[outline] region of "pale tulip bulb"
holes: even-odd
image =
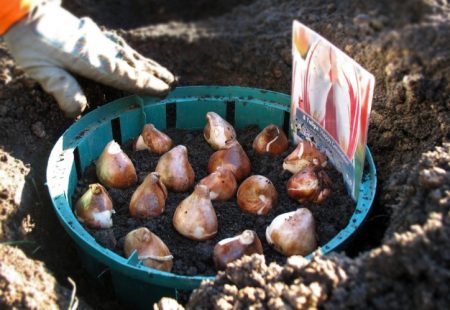
[[[155,172],[152,172],[145,178],[143,182],[136,190],[133,194],[130,203],[129,207],[130,213],[132,217],[141,218],[147,218],[156,217],[160,215],[164,212],[165,208],[165,204],[168,194],[165,185],[161,182],[159,174]]]
[[[292,173],[296,173],[306,168],[311,167],[325,167],[327,163],[327,157],[323,154],[316,148],[312,142],[304,140],[299,142],[299,143],[294,151],[284,159],[283,165],[283,169],[291,172]]]
[[[300,208],[298,210],[282,214],[276,217],[266,229],[266,240],[273,248],[285,256],[300,255],[304,256],[309,254],[317,248],[317,245],[315,233],[315,221],[311,212],[305,208]]]
[[[308,201],[319,204],[323,202],[331,193],[331,181],[326,173],[322,170],[318,171],[314,168],[306,168],[298,172],[292,176],[288,181],[287,186],[287,190],[288,196],[295,199],[301,203]]]
[[[122,150],[119,144],[114,141],[110,141],[105,147],[102,153],[96,162],[96,171],[97,177],[102,184],[108,187],[125,189],[133,185],[137,182],[137,176],[135,168],[132,162],[126,154]]]
[[[210,192],[210,196],[211,200],[225,201],[231,198],[235,195],[237,188],[237,183],[234,174],[230,171],[222,167],[218,167],[215,171],[201,180],[199,184],[205,185],[209,188]]]
[[[207,186],[203,185],[197,185],[195,188],[193,193],[182,201],[176,208],[173,218],[173,224],[176,230],[182,235],[190,239],[200,241],[210,239],[216,235],[218,228],[218,224],[217,217],[209,196],[209,190]]]
[[[204,129],[204,136],[206,140],[214,150],[218,150],[226,148],[228,144],[232,141],[236,139],[236,134],[234,128],[218,114],[214,112],[208,112],[206,115],[207,123]]]
[[[244,181],[243,181],[238,190],[237,197],[237,203],[240,209],[247,212],[259,215],[266,215],[273,207],[277,202],[278,195],[276,190],[272,182],[267,178],[261,175],[254,175],[249,177]]]
[[[190,163],[189,164],[187,149],[184,145],[178,145],[160,157],[155,170],[160,176],[162,183],[170,190],[178,192],[186,191],[192,187],[194,183],[195,175],[194,171]]]
[[[220,270],[225,269],[227,264],[240,258],[246,255],[259,254],[263,254],[263,250],[261,242],[258,237],[256,233],[252,230],[246,230],[240,234],[231,238],[224,239],[217,243],[214,249],[213,254],[213,260],[216,268]]]
[[[126,235],[124,243],[124,252],[127,258],[136,250],[138,255],[138,259],[142,261],[145,266],[164,271],[171,271],[173,264],[173,257],[170,251],[164,242],[155,234],[146,228],[145,227],[141,227],[130,232]]]
[[[267,154],[276,155],[280,154],[284,152],[288,149],[288,140],[285,134],[281,128],[273,124],[270,124],[263,129],[256,137],[253,142],[252,146],[254,150],[257,154]]]
[[[106,190],[102,185],[96,183],[94,184],[90,184],[88,189],[76,203],[74,212],[78,220],[91,228],[111,228],[113,224],[112,219],[112,214],[115,213],[113,209],[113,204]]]
[[[220,150],[213,153],[209,160],[208,165],[208,172],[212,173],[217,170],[220,166],[231,171],[235,177],[238,182],[242,180],[250,174],[251,170],[251,164],[249,159],[239,142],[235,140],[228,145],[226,149]]]
[[[134,149],[138,151],[141,150],[148,150],[153,153],[159,154],[163,154],[168,151],[172,148],[173,143],[170,137],[164,133],[160,131],[152,124],[148,124],[144,126],[144,127],[142,132],[136,140],[134,144]]]

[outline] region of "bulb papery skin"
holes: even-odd
[[[146,228],[145,227],[141,227],[130,232],[126,235],[124,243],[124,252],[127,258],[136,250],[138,255],[139,260],[141,260],[145,266],[164,271],[171,271],[173,264],[173,257],[170,251],[164,242],[155,234]]]
[[[297,146],[295,150],[284,159],[283,165],[283,169],[289,171],[294,174],[304,169],[308,168],[321,167],[325,167],[327,163],[327,157],[323,154],[316,148],[312,142],[306,140],[302,140]]]
[[[74,213],[79,221],[91,228],[100,229],[111,228],[113,224],[112,219],[112,214],[114,213],[113,204],[105,188],[100,183],[93,183],[95,184],[90,184],[88,189],[80,198],[75,205]]]
[[[161,182],[159,174],[155,172],[153,172],[146,176],[143,182],[136,190],[133,194],[130,203],[129,208],[131,216],[137,218],[149,218],[156,217],[160,215],[164,212],[165,208],[165,204],[167,197],[168,193],[165,185]]]
[[[230,171],[222,167],[218,167],[215,171],[204,178],[198,184],[206,185],[210,191],[210,200],[225,201],[231,199],[235,194],[237,190],[237,183],[234,174]]]
[[[227,264],[244,256],[245,255],[259,254],[263,254],[263,250],[261,242],[256,233],[252,230],[246,230],[240,234],[234,237],[224,239],[217,243],[214,249],[213,254],[213,260],[217,270],[222,270],[226,268]]]
[[[267,154],[276,155],[280,154],[284,152],[288,149],[288,140],[285,134],[281,128],[273,124],[270,124],[263,129],[255,138],[253,142],[252,146],[254,150],[257,154]]]
[[[267,178],[261,175],[253,175],[244,180],[239,187],[237,194],[237,203],[240,209],[246,212],[259,215],[265,215],[277,204],[278,194],[272,182]]]
[[[232,141],[236,139],[236,133],[232,125],[230,124],[219,115],[214,112],[208,112],[206,115],[207,123],[204,128],[204,138],[214,150],[218,150],[226,148],[228,144]]]
[[[98,180],[105,186],[115,188],[125,189],[133,185],[137,182],[137,176],[135,168],[129,157],[121,150],[120,145],[113,140],[106,145],[102,153],[96,162],[96,172]]]
[[[331,181],[325,171],[309,167],[302,170],[291,176],[287,183],[287,190],[288,196],[296,200],[301,203],[308,201],[319,204],[326,200],[331,193]]]
[[[183,192],[189,190],[194,184],[195,174],[190,162],[189,164],[187,149],[184,145],[178,145],[160,157],[155,170],[160,176],[162,183],[170,190],[177,192]]]
[[[276,217],[266,229],[266,240],[275,250],[286,256],[299,255],[305,256],[309,254],[317,248],[317,243],[315,233],[315,221],[311,212],[305,208],[299,208],[298,210],[282,214]]]
[[[207,186],[203,185],[197,185],[195,188],[193,193],[182,201],[176,208],[173,218],[173,224],[176,230],[182,235],[190,239],[200,241],[206,240],[212,238],[216,235],[218,228],[218,224],[217,217],[209,196],[209,190]]]
[[[146,149],[153,153],[159,154],[160,155],[165,153],[171,149],[173,145],[173,143],[170,137],[164,133],[160,131],[152,124],[145,125],[141,134],[136,140],[134,144],[134,149],[138,151]]]
[[[226,149],[220,150],[212,154],[209,160],[208,165],[208,172],[212,173],[217,170],[218,167],[222,167],[232,172],[239,183],[241,181],[250,174],[251,170],[251,164],[249,159],[239,142],[235,140],[228,145]]]

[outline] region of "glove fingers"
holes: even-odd
[[[154,75],[161,80],[170,85],[175,81],[174,75],[167,69],[155,61],[149,58],[145,57],[138,52],[132,48],[119,36],[111,32],[105,32],[105,35],[112,41],[116,43],[116,47],[119,52],[123,58],[130,66],[134,67],[138,70],[145,71],[149,73]]]
[[[126,90],[132,91],[144,94],[151,95],[163,95],[167,93],[170,89],[170,85],[164,81],[157,77],[156,77],[154,73],[147,70],[143,70],[135,67],[134,64],[132,65],[125,59],[123,60],[118,60],[116,65],[116,69],[114,73],[117,77],[120,77],[125,84],[129,85]]]
[[[26,71],[30,76],[32,78],[39,82],[45,91],[51,94],[57,101],[59,106],[63,111],[67,117],[73,118],[81,114],[87,106],[87,100],[81,88],[75,78],[66,71],[60,68],[52,66],[43,66],[39,67],[27,68]]]
[[[150,95],[164,95],[170,90],[170,86],[166,83],[155,76],[150,72],[145,71],[135,68],[135,64],[120,57],[104,57],[99,54],[97,65],[79,60],[74,60],[73,64],[65,64],[72,71],[95,81],[126,91]]]
[[[170,85],[174,83],[175,79],[174,75],[167,69],[155,61],[151,59],[145,57],[133,50],[129,47],[120,47],[120,51],[124,60],[128,62],[128,63],[132,63],[132,66],[141,71],[144,71],[152,74],[156,77],[163,81],[167,84]]]

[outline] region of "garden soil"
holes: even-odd
[[[88,15],[107,28],[115,30],[140,52],[156,60],[178,75],[180,85],[238,85],[255,87],[290,93],[291,67],[290,45],[292,20],[297,19],[324,36],[355,59],[377,77],[369,131],[369,144],[377,164],[379,185],[374,207],[362,231],[344,253],[316,257],[309,263],[298,257],[291,258],[287,264],[267,264],[262,257],[255,256],[238,262],[193,293],[186,307],[228,309],[249,307],[279,309],[288,306],[299,308],[448,308],[450,304],[450,146],[447,142],[450,137],[450,52],[450,7],[445,0],[375,1],[268,1],[121,1],[65,0],[63,5],[78,16]],[[106,272],[100,276],[101,282],[93,281],[82,268],[73,243],[63,230],[53,211],[45,185],[46,162],[52,146],[73,121],[64,118],[53,99],[15,65],[4,45],[0,42],[0,253],[0,308],[58,308],[78,302],[80,308],[124,308],[115,298]],[[127,94],[80,78],[92,109]],[[167,309],[174,301],[164,300],[157,307]]]

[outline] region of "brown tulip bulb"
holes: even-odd
[[[225,201],[231,198],[235,195],[237,188],[237,183],[234,174],[230,171],[220,166],[217,170],[201,180],[199,184],[205,185],[209,188],[210,192],[210,199],[212,200]]]
[[[218,114],[214,112],[208,112],[206,115],[207,123],[204,129],[204,136],[206,140],[214,150],[218,150],[226,148],[231,141],[236,139],[236,134],[234,128]]]
[[[257,154],[267,154],[276,155],[280,154],[284,152],[288,149],[288,140],[284,132],[276,125],[270,124],[263,129],[263,131],[258,134],[254,140],[252,146],[254,150]]]
[[[216,235],[218,228],[218,224],[217,217],[209,196],[209,190],[207,186],[203,185],[197,185],[195,188],[193,193],[182,201],[176,208],[173,218],[173,224],[176,230],[182,235],[190,239],[200,241],[210,239]]]
[[[266,229],[266,238],[268,243],[276,250],[286,256],[299,255],[305,256],[313,251],[317,248],[317,244],[315,234],[315,222],[312,214],[307,208],[301,208],[295,211],[282,214],[276,217]]]
[[[164,133],[160,131],[152,124],[145,125],[141,134],[136,140],[134,144],[134,149],[138,151],[146,149],[153,153],[160,154],[160,155],[165,153],[171,149],[173,144],[171,138]]]
[[[163,213],[165,209],[165,204],[168,194],[165,185],[161,182],[159,174],[155,172],[152,172],[145,178],[143,182],[136,190],[133,194],[130,203],[129,207],[130,213],[132,217],[141,218],[145,218],[156,217]]]
[[[208,165],[208,172],[212,173],[217,170],[217,168],[221,166],[226,169],[230,170],[234,175],[238,182],[242,180],[250,174],[251,170],[251,164],[249,159],[247,155],[240,144],[235,140],[228,145],[226,149],[220,150],[213,153],[209,160]]]
[[[145,266],[164,271],[169,271],[172,269],[173,261],[173,257],[170,251],[164,242],[160,238],[145,227],[141,227],[130,232],[126,235],[124,243],[124,252],[127,258],[136,250],[138,255],[138,259],[142,261]]]
[[[263,250],[261,242],[258,237],[255,231],[251,230],[246,230],[240,234],[231,238],[224,239],[217,243],[214,248],[213,255],[213,259],[216,269],[220,270],[225,269],[227,264],[244,256],[245,255],[259,254],[263,254]]]
[[[261,175],[254,175],[247,178],[240,186],[237,193],[237,203],[240,209],[246,212],[261,215],[266,215],[272,208],[277,202],[278,195],[276,190],[272,182],[267,178]]]
[[[331,191],[330,187],[331,181],[326,173],[322,170],[318,171],[313,168],[306,168],[298,172],[291,177],[288,181],[287,186],[287,190],[288,196],[295,199],[301,203],[309,201],[320,204],[330,195]]]
[[[160,174],[160,178],[163,184],[170,190],[178,192],[186,191],[192,187],[194,183],[195,174],[190,162],[189,164],[187,149],[184,145],[179,145],[161,156],[156,167],[156,172]]]
[[[312,142],[304,140],[299,143],[294,151],[284,159],[283,165],[283,169],[291,172],[292,173],[296,173],[306,168],[311,167],[325,167],[327,163],[327,157],[323,154],[316,148]]]
[[[91,228],[111,228],[113,224],[112,221],[112,214],[115,213],[113,209],[113,204],[106,190],[102,185],[96,183],[94,184],[90,184],[88,190],[80,197],[75,206],[75,214],[79,221]]]
[[[132,162],[126,154],[122,150],[119,144],[113,140],[107,144],[96,163],[96,172],[98,180],[104,185],[109,187],[122,189],[130,187],[137,182],[137,176],[135,168]]]

